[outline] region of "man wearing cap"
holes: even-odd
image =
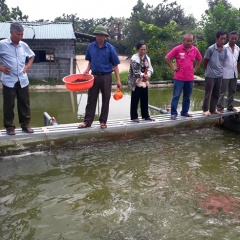
[[[90,127],[94,119],[99,91],[101,91],[102,97],[102,102],[101,113],[99,118],[100,126],[103,129],[107,127],[106,123],[108,118],[109,108],[109,103],[111,95],[112,77],[112,72],[114,71],[116,76],[117,82],[117,87],[121,89],[121,84],[118,65],[120,62],[115,47],[106,41],[106,37],[109,37],[106,29],[104,26],[98,25],[93,33],[96,37],[96,41],[89,44],[85,58],[88,62],[87,68],[82,74],[88,74],[90,70],[92,75],[94,76],[94,82],[93,87],[88,90],[88,95],[87,106],[86,106],[84,122],[77,127],[82,128]]]
[[[30,119],[30,111],[29,88],[29,82],[27,72],[30,68],[33,62],[35,54],[34,53],[25,42],[21,41],[23,37],[23,32],[24,30],[22,25],[16,22],[10,24],[10,37],[6,39],[0,41],[0,70],[2,74],[1,80],[3,85],[3,113],[4,117],[3,121],[8,135],[15,135],[14,114],[15,98],[17,98],[18,115],[19,121],[21,127],[23,132],[30,133],[35,132],[29,127]]]

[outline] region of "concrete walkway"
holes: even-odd
[[[204,116],[201,111],[190,112],[194,115],[192,118],[179,116],[176,120],[170,120],[170,114],[164,114],[152,116],[157,120],[155,121],[147,121],[143,120],[139,123],[135,123],[128,119],[123,119],[109,120],[107,123],[107,128],[103,130],[100,127],[98,121],[93,122],[92,127],[88,128],[78,129],[79,123],[65,124],[50,126],[46,126],[34,128],[34,134],[28,134],[21,131],[21,129],[16,129],[16,135],[10,136],[6,134],[5,130],[0,130],[0,155],[17,152],[17,151],[38,150],[47,149],[58,146],[76,146],[89,144],[101,141],[109,141],[139,137],[146,135],[174,133],[180,131],[212,127],[220,124],[220,123],[225,116],[238,115],[240,111],[240,106],[238,109],[238,113],[226,111],[221,114],[216,114],[209,116]]]

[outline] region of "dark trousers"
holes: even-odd
[[[231,79],[223,79],[222,81],[222,85],[220,95],[217,106],[217,109],[220,110],[224,109],[224,96],[227,92],[227,97],[226,106],[228,110],[231,110],[233,108],[234,96],[235,92],[236,94],[237,84],[237,78],[233,78]]]
[[[3,96],[3,109],[4,117],[3,121],[4,125],[5,128],[14,127],[15,129],[14,120],[14,116],[15,98],[17,98],[17,107],[18,111],[19,123],[21,127],[28,127],[29,125],[31,116],[30,115],[30,109],[29,90],[29,86],[27,86],[23,88],[21,88],[19,80],[14,86],[13,88],[10,88],[3,85],[3,90],[2,88]]]
[[[140,99],[140,107],[143,120],[144,119],[150,117],[149,115],[148,106],[148,87],[144,88],[136,86],[135,91],[132,91],[131,95],[131,99],[130,112],[131,120],[136,119],[138,118],[138,114],[137,109],[138,111],[138,104]]]
[[[85,113],[84,123],[91,125],[94,119],[99,91],[101,92],[102,96],[102,102],[101,113],[99,119],[100,124],[102,122],[106,123],[108,118],[109,108],[109,103],[111,95],[112,77],[111,73],[106,75],[98,76],[99,75],[94,75],[94,83],[92,87],[88,90],[88,98]]]
[[[205,80],[205,92],[202,109],[204,112],[209,110],[211,113],[215,112],[218,101],[220,94],[222,82],[222,78],[210,78],[206,77]]]

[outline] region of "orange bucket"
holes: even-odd
[[[119,100],[123,97],[123,93],[119,90],[121,89],[116,89],[118,90],[114,93],[113,97],[115,100]]]
[[[94,82],[94,78],[93,75],[89,74],[71,74],[73,75],[69,75],[63,78],[63,82],[65,83],[66,88],[70,90],[71,91],[83,91],[88,89],[92,87]]]

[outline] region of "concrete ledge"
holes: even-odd
[[[160,135],[179,132],[185,130],[189,131],[189,130],[213,127],[221,124],[223,117],[234,115],[239,115],[239,113],[226,111],[222,114],[214,114],[210,116],[204,116],[201,111],[192,112],[193,116],[192,118],[178,116],[176,120],[170,120],[170,114],[155,115],[154,117],[156,121],[147,121],[143,120],[136,124],[128,119],[123,119],[109,120],[107,124],[108,126],[106,129],[102,130],[97,121],[93,122],[92,127],[88,128],[78,129],[78,123],[66,124],[34,128],[34,134],[28,134],[21,131],[21,129],[16,129],[16,135],[10,136],[6,134],[5,130],[0,130],[0,156],[14,154],[21,152],[30,151],[48,150],[53,148],[70,147],[85,145],[101,142],[116,141],[123,139],[132,139],[141,137],[145,137],[153,135]]]

